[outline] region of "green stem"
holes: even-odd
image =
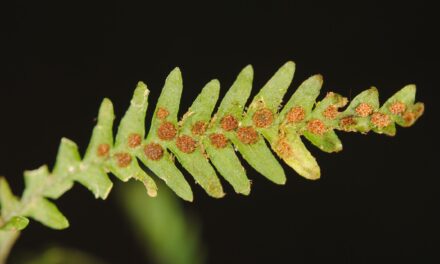
[[[8,257],[13,246],[21,233],[18,231],[0,231],[2,233],[3,233],[0,237],[0,264],[5,264]]]

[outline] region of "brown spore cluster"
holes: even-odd
[[[158,137],[163,140],[169,140],[173,139],[176,135],[177,131],[174,125],[170,122],[163,122],[159,127],[157,133],[158,133]]]
[[[223,148],[227,146],[228,141],[226,137],[222,134],[218,133],[214,133],[209,136],[211,144],[217,148]]]
[[[323,113],[324,117],[328,118],[329,119],[335,119],[339,113],[336,106],[332,105],[329,106],[325,109]]]
[[[369,104],[365,103],[360,103],[356,108],[355,110],[357,114],[361,117],[366,117],[370,115],[373,111],[373,109]]]
[[[272,111],[266,108],[263,108],[256,111],[253,116],[253,121],[256,127],[263,128],[269,127],[272,123],[274,118],[273,115]]]
[[[405,123],[410,124],[412,124],[414,122],[415,118],[415,114],[412,112],[406,112],[403,114],[403,118],[405,122]]]
[[[326,128],[324,123],[320,120],[319,119],[316,119],[309,121],[307,125],[307,129],[312,133],[318,135],[322,135],[326,132]]]
[[[294,107],[293,106],[287,114],[287,122],[290,123],[294,123],[301,122],[305,117],[305,112],[303,108],[298,106]]]
[[[276,146],[276,151],[279,155],[279,156],[283,158],[287,158],[291,156],[292,154],[292,150],[291,146],[287,143],[285,139],[283,139],[279,141]]]
[[[356,122],[352,116],[348,116],[343,118],[339,121],[339,123],[340,127],[344,129],[349,128],[351,126],[355,125],[356,123]]]
[[[406,105],[403,103],[398,101],[393,103],[389,106],[389,108],[390,112],[396,115],[402,114],[406,109]]]
[[[162,107],[159,107],[156,113],[157,118],[163,120],[169,115],[169,114],[168,110]]]
[[[191,131],[193,135],[197,135],[199,136],[204,134],[206,130],[206,123],[202,121],[198,121],[192,126],[192,130]]]
[[[422,105],[418,105],[412,109],[408,109],[404,112],[402,117],[406,124],[406,125],[410,125],[420,116],[421,116],[424,110],[424,106]]]
[[[128,145],[130,148],[134,148],[140,145],[142,141],[142,139],[141,135],[136,133],[133,133],[129,135],[128,140]]]
[[[152,142],[144,146],[144,152],[148,159],[156,161],[162,158],[164,154],[164,151],[161,145]]]
[[[130,154],[123,152],[119,153],[116,153],[115,156],[118,167],[124,168],[129,166],[132,160],[132,158]]]
[[[230,131],[235,130],[238,126],[238,122],[236,118],[234,116],[230,115],[227,115],[222,118],[220,124],[221,122],[221,127],[226,131]]]
[[[246,144],[253,144],[257,142],[258,140],[258,135],[254,128],[251,126],[245,126],[247,127],[242,127],[238,128],[237,133],[238,139],[242,142]]]
[[[371,121],[376,127],[381,128],[387,127],[391,122],[391,121],[388,115],[379,112],[375,112],[371,117]]]
[[[103,143],[105,144],[99,144],[97,148],[97,155],[100,157],[107,157],[109,153],[110,149],[110,146],[111,145]]]
[[[187,154],[194,152],[196,148],[196,141],[192,138],[190,136],[184,135],[180,135],[182,136],[178,136],[176,140],[176,145],[179,149],[180,150],[185,153],[189,153]]]

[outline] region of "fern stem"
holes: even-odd
[[[13,246],[17,240],[20,234],[20,231],[16,231],[13,230],[9,231],[0,231],[6,233],[2,235],[0,241],[0,264],[5,264],[8,257]]]

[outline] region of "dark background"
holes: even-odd
[[[134,4],[123,3],[87,4],[34,1],[27,3],[16,1],[8,14],[7,27],[1,34],[4,47],[0,107],[1,124],[0,135],[0,174],[6,175],[16,193],[23,189],[22,170],[35,168],[44,163],[53,165],[60,138],[64,136],[73,140],[84,150],[93,127],[99,104],[103,97],[109,97],[114,103],[117,116],[121,117],[127,107],[137,81],[144,80],[151,90],[150,102],[154,106],[167,73],[177,65],[182,69],[185,87],[182,102],[182,112],[187,109],[204,84],[214,77],[220,79],[223,95],[243,66],[251,63],[255,68],[254,93],[286,60],[294,60],[297,65],[294,82],[287,96],[307,77],[316,73],[323,73],[325,81],[323,93],[333,90],[350,98],[373,85],[379,88],[382,102],[407,83],[417,83],[417,99],[425,103],[426,113],[412,128],[400,129],[394,138],[373,134],[367,136],[339,133],[344,145],[344,152],[327,155],[308,145],[322,167],[322,179],[315,182],[305,180],[285,166],[288,179],[286,186],[275,186],[245,164],[254,186],[249,197],[239,196],[224,182],[228,195],[222,200],[211,199],[194,183],[195,203],[185,203],[186,208],[200,216],[209,263],[376,263],[384,260],[390,263],[439,263],[439,238],[437,213],[439,208],[439,174],[434,170],[438,157],[437,118],[438,58],[436,36],[440,32],[435,9],[424,1],[415,1],[411,3],[385,4],[380,1],[354,1],[348,3],[304,1],[262,2],[244,1],[191,3],[187,1]],[[52,231],[35,222],[24,232],[12,254],[38,249],[49,243],[57,243],[95,254],[112,263],[142,263],[145,254],[135,240],[112,194],[106,202],[96,200],[82,187],[77,185],[56,203],[71,221],[71,227],[63,231]]]

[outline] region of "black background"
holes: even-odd
[[[150,102],[154,106],[167,73],[176,66],[182,67],[184,82],[182,112],[187,109],[204,84],[214,77],[220,79],[223,95],[242,67],[252,63],[255,69],[254,92],[287,60],[294,60],[297,65],[294,82],[287,96],[307,77],[316,73],[324,74],[324,93],[331,90],[351,97],[373,85],[379,88],[382,102],[407,83],[417,83],[417,100],[425,102],[426,114],[410,129],[399,128],[396,136],[340,134],[345,150],[337,154],[324,154],[308,144],[322,167],[322,179],[315,182],[305,180],[285,166],[288,179],[286,186],[275,186],[245,164],[254,185],[250,197],[236,195],[226,183],[227,196],[220,200],[211,199],[194,183],[195,202],[184,204],[188,209],[196,213],[203,223],[203,240],[208,252],[208,263],[376,263],[384,260],[390,263],[438,263],[439,238],[437,214],[439,207],[439,175],[434,169],[438,159],[437,98],[434,94],[438,84],[438,46],[435,39],[439,32],[435,8],[422,1],[394,4],[377,1],[354,1],[348,3],[304,1],[262,2],[244,1],[191,3],[187,1],[134,4],[122,3],[80,4],[76,1],[33,1],[29,3],[17,1],[11,10],[1,38],[5,42],[0,100],[1,127],[0,132],[0,174],[6,175],[16,193],[23,189],[22,170],[35,168],[44,163],[53,164],[60,138],[64,136],[73,140],[85,151],[100,101],[106,96],[114,102],[116,114],[119,118],[127,107],[137,80],[145,80],[151,91]],[[145,254],[137,244],[112,194],[107,202],[96,200],[84,188],[76,185],[73,190],[62,197],[57,204],[71,222],[71,227],[63,231],[52,231],[33,221],[16,245],[12,255],[54,242],[93,253],[112,263],[142,263]]]

